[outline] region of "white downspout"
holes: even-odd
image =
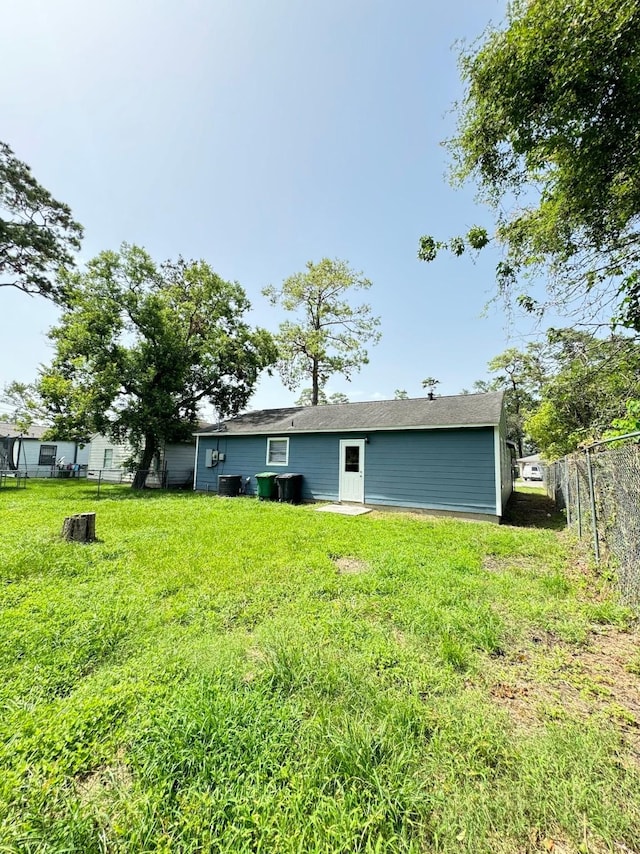
[[[496,509],[496,516],[501,517],[503,512],[502,503],[502,489],[501,466],[501,448],[500,425],[494,426],[494,446],[495,468]]]

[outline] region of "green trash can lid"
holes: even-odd
[[[265,478],[276,477],[278,473],[272,472],[261,472],[263,473],[256,474],[255,477],[258,478]]]

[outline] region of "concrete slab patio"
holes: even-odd
[[[348,516],[356,516],[370,513],[372,508],[369,508],[361,506],[334,504],[330,504],[315,508],[319,512],[326,512],[335,513]]]

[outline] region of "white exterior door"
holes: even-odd
[[[365,439],[354,439],[352,440],[340,440],[339,500],[349,502],[364,503],[364,471]]]

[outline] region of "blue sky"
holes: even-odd
[[[446,180],[447,156],[440,143],[454,130],[453,102],[461,96],[455,41],[476,39],[489,23],[503,20],[505,0],[453,0],[438,4],[404,0],[114,0],[100,4],[77,0],[25,0],[5,6],[0,37],[2,137],[54,195],[68,203],[85,228],[84,259],[126,241],[143,245],[159,260],[179,255],[205,259],[224,277],[241,282],[253,304],[252,321],[273,330],[284,316],[269,306],[260,291],[324,256],[343,258],[374,282],[367,299],[381,319],[382,342],[370,351],[370,362],[350,383],[334,376],[327,391],[344,391],[353,401],[392,396],[396,387],[420,396],[423,376],[439,377],[441,394],[454,394],[486,375],[485,362],[511,344],[522,345],[529,330],[523,325],[511,329],[499,308],[481,316],[493,289],[494,254],[477,260],[443,258],[429,266],[417,260],[418,239],[423,232],[447,237],[476,223],[491,225],[490,213],[474,204],[473,187],[453,191]],[[14,379],[31,380],[50,354],[44,333],[57,319],[54,306],[4,287],[0,291],[0,386]],[[255,408],[292,404],[296,397],[275,378],[262,381],[250,405]]]

